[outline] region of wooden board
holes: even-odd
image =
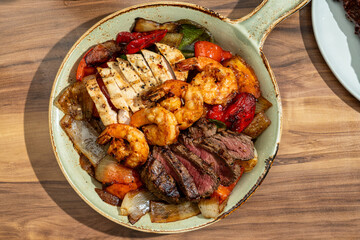
[[[360,103],[342,87],[323,60],[315,41],[311,23],[311,7],[307,6],[300,12],[283,21],[269,36],[265,44],[265,53],[276,75],[282,98],[284,117],[283,134],[279,152],[272,168],[264,182],[256,192],[241,208],[225,219],[204,229],[193,232],[168,236],[137,232],[120,226],[102,217],[81,200],[64,178],[52,152],[48,130],[48,101],[53,81],[63,58],[74,42],[91,26],[106,15],[122,8],[147,1],[103,1],[3,0],[0,4],[0,29],[2,44],[0,53],[0,239],[98,239],[102,238],[115,239],[143,238],[148,239],[253,239],[266,238],[281,239],[330,238],[351,239],[360,238]],[[238,1],[195,0],[191,2],[210,8],[234,19],[245,15],[261,1],[248,0]]]

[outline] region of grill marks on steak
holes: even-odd
[[[178,203],[180,200],[180,194],[176,185],[176,182],[168,172],[162,163],[158,158],[160,155],[153,151],[153,155],[150,156],[145,166],[141,172],[141,177],[147,188],[151,192],[160,199],[170,203]]]
[[[206,162],[187,149],[184,145],[180,144],[175,144],[170,146],[175,155],[179,160],[187,169],[192,177],[194,181],[199,194],[202,197],[207,197],[211,195],[217,188],[219,184],[219,180],[212,167]]]
[[[217,133],[217,128],[215,124],[207,121],[205,118],[201,118],[194,124],[189,128],[187,130],[187,136],[193,139],[197,139],[205,137],[209,137]]]
[[[216,144],[218,144],[222,147],[227,149],[228,154],[233,158],[237,160],[241,160],[244,161],[249,160],[254,158],[254,146],[252,141],[250,137],[244,134],[229,134],[231,133],[227,131],[223,131],[219,133],[210,138],[210,141],[212,141]]]
[[[201,198],[210,196],[217,188],[220,184],[227,186],[233,183],[241,175],[241,166],[235,162],[239,160],[245,161],[254,158],[254,147],[250,137],[229,131],[225,131],[217,132],[216,126],[205,119],[201,119],[186,131],[182,132],[179,137],[179,143],[164,147],[153,147],[151,156],[142,171],[141,176],[149,190],[161,199],[171,203],[176,203],[185,198],[192,201],[197,201]]]
[[[233,171],[232,166],[230,166],[221,158],[215,154],[212,153],[203,148],[204,145],[198,144],[197,145],[193,144],[191,139],[187,138],[182,138],[184,144],[189,150],[211,166],[214,170],[216,174],[219,178],[222,185],[227,186],[234,182],[236,179],[235,173]]]
[[[196,186],[193,179],[188,170],[184,165],[175,155],[169,148],[165,147],[163,148],[162,149],[162,153],[168,165],[172,170],[172,176],[176,181],[178,184],[178,186],[185,195],[185,197],[189,200],[195,201],[199,200],[199,194]]]

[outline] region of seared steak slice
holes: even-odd
[[[244,134],[240,134],[228,131],[224,131],[217,134],[210,138],[208,139],[210,139],[216,143],[226,148],[229,155],[235,159],[244,161],[249,160],[254,158],[254,145],[250,137]]]
[[[195,139],[197,139],[203,137],[209,137],[215,134],[216,134],[217,128],[215,124],[210,122],[206,119],[205,118],[201,118],[194,124],[189,128],[188,129],[188,137]]]
[[[223,160],[226,165],[231,168],[233,165],[235,160],[227,151],[227,147],[226,149],[225,145],[218,141],[211,141],[211,138],[204,138],[203,141],[195,145],[202,148],[215,155],[219,158]]]
[[[220,183],[225,186],[227,186],[234,182],[236,179],[236,172],[234,172],[233,167],[228,164],[222,159],[201,147],[192,143],[192,139],[187,138],[183,136],[183,137],[179,138],[181,139],[183,144],[193,153],[209,164],[214,170],[216,174],[220,179]]]
[[[178,203],[180,200],[180,194],[177,188],[175,180],[169,174],[159,159],[160,155],[156,151],[155,154],[156,158],[151,154],[145,166],[141,172],[141,177],[147,188],[147,189],[160,199],[170,203]]]
[[[168,165],[172,170],[172,177],[174,178],[182,192],[188,200],[195,201],[199,200],[199,194],[196,186],[192,176],[190,174],[188,170],[182,163],[168,147],[164,147],[163,149],[162,147],[162,154],[165,160],[167,161]]]
[[[208,163],[204,161],[188,149],[182,144],[175,144],[170,146],[171,149],[182,164],[186,167],[193,179],[197,188],[199,195],[203,198],[210,196],[217,188],[219,184],[219,180],[217,176],[214,171]]]

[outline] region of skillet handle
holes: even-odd
[[[262,47],[266,38],[271,31],[277,24],[303,7],[312,0],[264,0],[253,12],[242,18],[235,21],[240,29],[246,33],[253,42],[258,49],[262,49]]]

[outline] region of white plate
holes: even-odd
[[[341,2],[330,0],[312,0],[312,20],[315,37],[322,55],[334,74],[344,87],[355,97],[360,101],[360,37],[354,34],[355,25],[347,19]]]

